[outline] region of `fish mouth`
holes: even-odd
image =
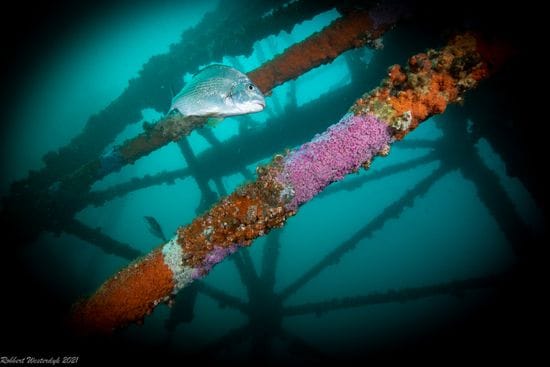
[[[266,105],[265,101],[257,100],[252,100],[254,101],[249,101],[246,103],[240,106],[238,106],[238,109],[242,111],[244,113],[249,113],[260,112],[264,109]]]

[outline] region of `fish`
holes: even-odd
[[[150,216],[144,216],[144,218],[148,226],[149,231],[155,236],[163,241],[164,243],[168,241],[159,223],[154,217]]]
[[[266,105],[264,95],[256,85],[243,73],[229,66],[219,64],[215,64],[206,67],[197,73],[193,77],[173,99],[168,114],[176,111],[185,116],[191,116],[206,117],[216,119],[222,119],[226,117],[247,114],[262,111]]]

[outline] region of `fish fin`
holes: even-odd
[[[212,64],[204,67],[193,74],[192,77],[194,77],[199,74],[207,72],[216,72],[220,70],[232,70],[233,68],[229,66],[221,64]]]
[[[174,100],[176,96],[176,94],[174,90],[174,87],[172,83],[171,82],[169,86],[170,94],[170,104],[168,109],[166,113],[165,112],[165,117],[166,117],[172,114],[175,109],[176,111],[176,108],[174,106]]]
[[[209,117],[206,123],[207,126],[212,127],[212,128],[217,126],[224,118],[222,117]]]
[[[170,83],[170,90],[171,96],[171,100],[172,102],[176,94],[174,90],[174,87],[172,83]]]

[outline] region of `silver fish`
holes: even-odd
[[[243,73],[231,67],[216,64],[208,66],[193,76],[192,80],[173,98],[169,113],[175,109],[185,116],[201,116],[219,118],[262,111],[266,104],[263,94],[253,82]]]

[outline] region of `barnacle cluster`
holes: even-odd
[[[241,186],[232,194],[224,198],[213,207],[204,215],[197,218],[189,225],[178,229],[178,243],[182,246],[187,266],[209,270],[215,260],[210,255],[214,250],[225,256],[230,254],[237,247],[250,245],[252,240],[267,233],[273,228],[282,226],[288,217],[294,215],[294,211],[286,208],[282,193],[285,188],[275,179],[281,168],[280,158],[275,157],[271,164],[258,168],[258,179],[254,182]]]
[[[489,65],[485,61],[483,45],[471,32],[457,36],[445,47],[438,51],[432,50],[412,56],[409,60],[407,69],[403,70],[398,64],[389,68],[387,77],[380,87],[360,98],[351,109],[355,114],[372,113],[394,129],[394,135],[395,139],[401,139],[410,131],[416,128],[420,122],[435,114],[444,112],[448,104],[457,101],[463,92],[476,86],[479,81],[487,76],[489,72]]]

